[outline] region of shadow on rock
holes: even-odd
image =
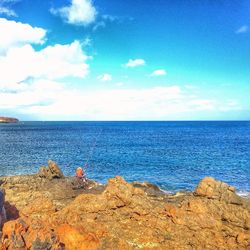
[[[15,220],[20,217],[19,211],[16,207],[15,205],[11,204],[7,201],[6,201],[4,205],[6,212],[6,218],[8,221],[11,220]]]

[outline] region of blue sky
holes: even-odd
[[[33,0],[0,0],[0,114],[8,116],[16,116],[23,120],[238,120],[250,120],[250,1],[195,1],[139,0],[135,1],[111,0],[63,0],[59,1]]]

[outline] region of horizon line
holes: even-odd
[[[250,120],[240,120],[232,119],[233,120],[227,119],[229,120],[19,120],[19,122],[250,122]]]

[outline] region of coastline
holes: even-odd
[[[20,122],[16,124],[3,124],[0,129],[2,134],[0,148],[0,171],[2,175],[36,173],[39,165],[46,164],[48,157],[56,160],[62,168],[65,174],[69,176],[73,174],[74,166],[83,164],[87,159],[94,142],[97,138],[97,143],[88,172],[89,177],[104,184],[113,175],[120,175],[131,181],[147,181],[156,184],[164,189],[173,191],[186,190],[193,191],[199,180],[207,176],[212,176],[229,184],[243,191],[250,191],[250,186],[247,173],[250,152],[248,147],[250,122],[246,125],[236,122],[236,124],[216,122],[203,123],[197,122],[187,123],[183,122],[139,123],[134,124],[119,122],[104,123],[100,122],[91,123],[87,122]],[[238,146],[237,140],[242,141]],[[98,137],[101,130],[104,132]],[[189,142],[194,139],[196,143]]]
[[[10,117],[1,117],[0,115],[0,123],[17,123],[20,121],[16,118]]]
[[[245,249],[250,243],[250,199],[238,196],[233,187],[209,177],[203,179],[193,192],[170,194],[166,193],[158,187],[149,183],[127,183],[123,178],[118,176],[109,180],[106,185],[102,185],[92,180],[88,180],[85,186],[80,186],[75,177],[65,177],[59,167],[52,161],[48,161],[48,167],[42,167],[37,174],[21,176],[0,177],[0,186],[6,193],[4,206],[6,210],[8,221],[4,223],[2,233],[2,248],[11,249],[18,244],[25,249],[35,249],[45,245],[52,249],[182,249],[186,249],[191,243],[193,248],[214,249],[220,248],[227,249]]]

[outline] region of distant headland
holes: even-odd
[[[0,115],[0,123],[16,123],[20,121],[16,118],[8,117],[1,117]]]

